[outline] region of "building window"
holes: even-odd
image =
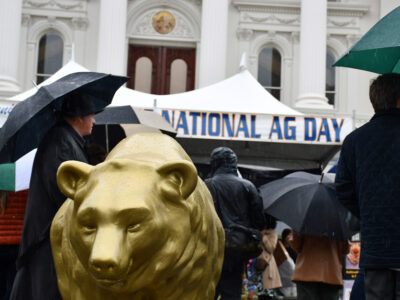
[[[63,49],[63,41],[59,35],[54,33],[45,34],[40,40],[39,43],[38,59],[37,70],[36,83],[39,84],[45,80],[57,71],[62,67]]]
[[[148,57],[142,56],[136,62],[136,74],[140,74],[140,76],[135,76],[135,79],[134,84],[135,90],[146,93],[151,93],[152,79],[152,62]]]
[[[188,69],[187,64],[184,60],[180,59],[176,59],[171,63],[171,67],[170,88],[170,94],[182,93],[186,91],[187,81],[187,71]]]
[[[330,51],[327,51],[326,58],[326,91],[325,95],[328,100],[328,104],[334,105],[335,103],[335,92],[336,94],[335,78],[336,74],[335,73],[335,69],[333,65],[335,61],[335,57],[333,55]]]
[[[281,56],[278,50],[270,47],[267,47],[262,49],[259,55],[258,60],[258,80],[261,85],[270,93],[277,99],[280,100],[281,90]]]

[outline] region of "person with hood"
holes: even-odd
[[[66,198],[57,187],[56,176],[57,170],[61,163],[68,160],[74,160],[88,163],[88,158],[86,153],[84,136],[91,134],[92,128],[95,122],[94,118],[95,108],[89,97],[81,94],[72,94],[65,97],[61,110],[60,120],[46,134],[39,145],[33,166],[21,240],[17,262],[17,272],[10,298],[14,300],[40,300],[45,299],[50,300],[61,299],[58,289],[57,280],[49,238],[50,227],[54,216]]]
[[[261,230],[263,228],[264,222],[262,201],[254,184],[249,181],[238,176],[237,161],[237,157],[233,150],[227,147],[218,147],[212,151],[210,158],[211,170],[211,178],[206,179],[205,182],[210,191],[213,198],[216,210],[224,228],[228,228],[233,224],[237,224],[248,227]],[[246,260],[241,253],[236,251],[229,247],[225,247],[225,253],[221,277],[216,289],[215,300],[220,296],[222,300],[241,300],[242,278],[246,263]]]

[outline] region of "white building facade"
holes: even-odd
[[[344,68],[332,68],[331,64],[336,60],[381,18],[397,6],[398,1],[388,0],[173,0],[0,0],[0,114],[6,114],[11,103],[6,99],[29,88],[47,78],[73,57],[76,62],[91,70],[131,76],[128,87],[155,94],[175,93],[202,87],[218,82],[237,73],[242,53],[246,53],[248,69],[261,84],[283,103],[297,110],[317,115],[354,117],[356,127],[368,120],[373,113],[368,96],[369,83],[377,74]]]

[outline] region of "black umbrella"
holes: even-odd
[[[104,127],[105,137],[104,143],[101,141],[94,141],[102,145],[105,144],[106,151],[112,149],[109,139],[112,139],[111,130],[116,131],[115,126],[121,125],[126,137],[136,132],[161,132],[175,137],[176,132],[173,128],[162,116],[155,112],[133,107],[129,105],[124,106],[115,106],[106,108],[95,117],[96,122],[95,129],[96,134],[98,134],[98,127],[100,126]]]
[[[84,94],[91,99],[96,111],[100,111],[110,103],[117,89],[130,78],[126,77],[116,76],[108,74],[92,72],[77,72],[65,76],[49,85],[43,86],[33,95],[27,99],[17,104],[13,109],[0,131],[0,163],[9,162],[13,162],[38,146],[45,133],[56,123],[57,118],[56,111],[60,111],[64,97],[72,93],[80,93]]]
[[[297,232],[310,235],[321,236],[332,238],[339,240],[346,240],[359,231],[359,224],[358,219],[351,214],[337,199],[334,183],[326,179],[321,179],[321,176],[302,172],[296,172],[264,185],[259,188],[263,199],[264,209],[265,212],[284,222]]]
[[[131,134],[136,127],[129,126],[133,124],[136,125],[140,124],[160,131],[174,136],[176,135],[176,131],[162,116],[157,113],[153,111],[148,111],[140,108],[136,108],[129,105],[123,106],[115,106],[104,108],[106,109],[95,116],[96,124],[100,125],[121,124],[125,131],[127,135]]]

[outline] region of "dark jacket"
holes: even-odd
[[[261,229],[263,225],[262,202],[254,185],[249,181],[238,177],[236,166],[236,155],[233,160],[234,165],[229,165],[231,161],[229,158],[219,163],[215,164],[212,162],[214,177],[205,180],[205,183],[209,189],[214,201],[215,208],[224,228],[229,228],[232,223],[234,223],[254,228]],[[240,299],[242,284],[242,276],[246,260],[242,253],[228,247],[225,248],[223,265],[219,283],[216,288],[216,296],[221,295],[223,299]]]
[[[228,228],[233,223],[234,223],[262,230],[264,223],[262,211],[263,209],[262,202],[255,186],[248,180],[240,178],[235,174],[227,172],[227,169],[221,168],[215,172],[214,177],[204,180],[213,197],[216,210],[224,228]]]
[[[21,241],[17,263],[17,276],[13,288],[11,299],[58,299],[58,291],[50,245],[49,234],[52,219],[66,198],[58,189],[56,178],[57,170],[61,163],[68,160],[74,160],[88,162],[84,146],[84,140],[67,122],[60,122],[47,133],[40,144],[34,161],[27,204]],[[41,269],[36,268],[43,265]]]
[[[348,135],[343,143],[336,176],[336,189],[339,200],[351,211],[360,218],[361,234],[361,251],[360,266],[366,268],[400,268],[400,154],[400,109],[393,109],[387,111],[377,112],[368,123]]]

